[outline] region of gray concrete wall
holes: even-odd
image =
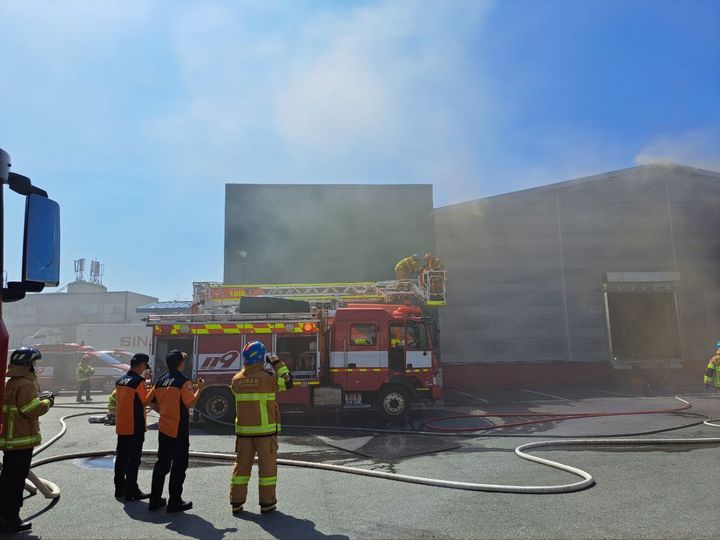
[[[677,289],[682,353],[685,359],[702,359],[711,351],[720,331],[720,174],[686,167],[657,165],[639,167],[443,208],[434,211],[437,250],[449,269],[448,306],[442,312],[443,361],[453,363],[482,362],[503,363],[553,361],[593,362],[609,360],[603,286],[608,272],[680,272],[681,279]]]
[[[432,185],[283,185],[227,184],[226,189],[225,239],[225,263],[224,282],[230,284],[346,282],[393,279],[395,262],[414,252],[432,251],[434,245],[432,211]]]
[[[55,293],[29,294],[24,300],[3,305],[3,317],[10,334],[10,349],[20,345],[23,337],[30,336],[43,327],[60,328],[64,341],[73,342],[76,338],[77,325],[85,323],[126,323],[141,322],[142,315],[135,313],[135,307],[158,300],[157,298],[130,292],[76,293]]]

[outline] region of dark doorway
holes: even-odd
[[[608,293],[608,313],[613,356],[619,360],[658,360],[677,359],[681,357],[680,349],[677,314],[674,294],[670,292],[654,293]]]
[[[193,354],[194,338],[157,338],[155,354],[155,365],[153,369],[153,380],[157,380],[158,377],[167,371],[167,366],[164,359],[171,350],[176,349],[186,353],[187,355],[183,372],[186,377],[193,379]]]

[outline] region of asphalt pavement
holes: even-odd
[[[279,468],[278,512],[261,516],[257,502],[257,472],[254,467],[246,510],[238,517],[231,515],[228,498],[231,463],[192,459],[183,497],[194,502],[194,508],[183,515],[148,511],[146,502],[124,502],[113,498],[112,457],[68,460],[37,467],[35,473],[58,484],[62,496],[54,503],[38,495],[27,497],[21,516],[33,520],[33,532],[19,537],[36,538],[317,538],[720,538],[720,495],[719,445],[582,448],[536,450],[534,454],[587,470],[597,481],[593,487],[573,494],[533,495],[461,491],[339,473],[286,466]],[[635,395],[626,389],[567,387],[446,392],[445,403],[417,410],[403,426],[388,426],[368,410],[327,416],[284,415],[286,427],[280,439],[280,457],[456,481],[522,485],[551,485],[575,482],[576,476],[520,459],[512,450],[525,442],[565,437],[628,435],[675,427],[680,429],[642,437],[665,438],[720,437],[720,429],[704,425],[686,426],[707,417],[720,418],[720,399],[691,387],[656,390],[653,396]],[[683,412],[574,419],[487,430],[461,437],[345,431],[340,428],[423,430],[429,418],[466,414],[516,414],[520,415],[446,420],[432,424],[441,427],[486,427],[539,418],[525,415],[664,410],[682,406],[674,394],[684,395],[693,407]],[[115,449],[114,428],[90,423],[84,416],[68,419],[68,433],[37,458],[68,453]],[[231,427],[193,423],[191,450],[231,453],[235,444]],[[44,441],[60,430],[59,418],[75,412],[92,412],[85,404],[77,407],[72,396],[61,396],[54,409],[41,419]],[[139,479],[141,487],[148,490],[155,457],[144,457]],[[145,449],[157,448],[157,416],[150,414]],[[107,396],[96,395],[92,405],[102,407]],[[330,429],[301,427],[318,422]]]

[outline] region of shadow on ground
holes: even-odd
[[[327,535],[317,530],[314,522],[308,519],[302,519],[294,517],[279,511],[275,511],[267,515],[243,512],[237,518],[253,522],[264,529],[267,533],[280,540],[309,539],[349,540],[349,537],[345,535]]]
[[[237,533],[237,527],[221,529],[216,528],[212,523],[192,513],[180,513],[168,514],[164,508],[156,511],[149,511],[147,503],[138,501],[124,503],[124,509],[127,515],[132,519],[137,521],[154,523],[158,524],[167,523],[166,528],[182,535],[205,540],[223,540],[227,534]]]

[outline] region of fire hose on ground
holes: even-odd
[[[704,438],[643,439],[633,438],[619,438],[609,436],[605,438],[578,438],[566,440],[552,440],[526,443],[515,448],[514,453],[522,459],[569,473],[582,478],[577,482],[553,485],[510,485],[464,482],[399,474],[347,466],[280,458],[277,461],[279,465],[328,471],[423,485],[453,489],[476,491],[527,494],[551,494],[577,492],[593,486],[595,482],[591,474],[581,469],[530,454],[529,451],[541,448],[551,448],[558,449],[570,447],[593,448],[648,446],[662,446],[715,445],[720,444],[720,437]],[[66,453],[37,460],[32,463],[33,468],[56,462],[82,458],[90,458],[114,455],[116,450],[101,450],[88,452]],[[60,420],[62,428],[56,435],[35,450],[34,455],[39,454],[60,439],[67,431],[66,419],[92,414],[94,412],[81,412],[63,416]],[[39,478],[33,474],[30,479],[47,498],[57,498],[60,494],[59,488],[51,482]],[[235,454],[199,451],[190,451],[190,458],[230,461],[235,461]],[[561,420],[599,416],[614,416],[633,413],[585,413],[577,415],[561,415],[554,420]],[[686,405],[675,410],[667,409],[656,411],[640,411],[634,414],[648,414],[674,412],[691,408],[690,403],[679,397],[674,397]],[[701,423],[714,427],[720,427],[716,422],[720,419],[706,419]],[[157,455],[157,450],[143,450],[145,456]],[[528,412],[523,416],[532,416]]]

